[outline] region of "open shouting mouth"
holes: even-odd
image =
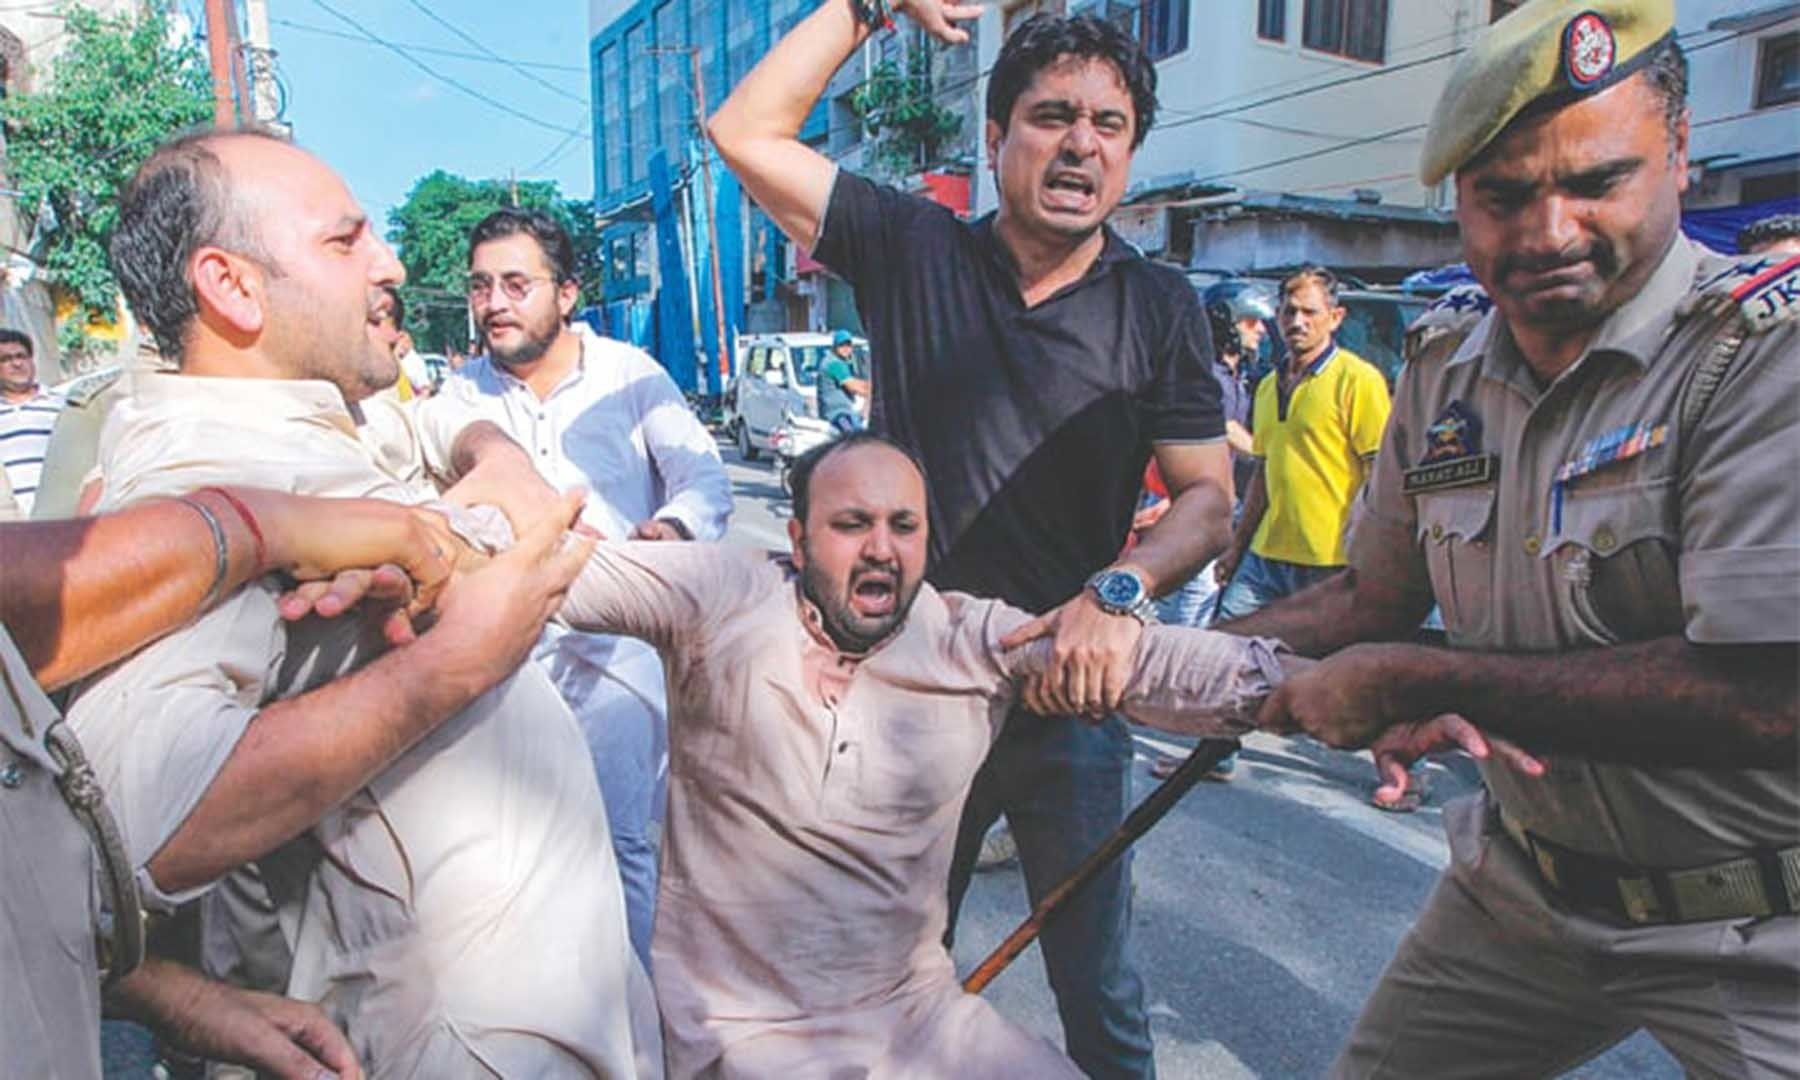
[[[890,570],[868,570],[852,576],[849,605],[858,616],[866,618],[878,618],[893,614],[898,606],[899,576]]]

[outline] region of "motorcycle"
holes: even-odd
[[[783,492],[791,497],[789,474],[792,465],[802,454],[837,437],[839,430],[828,422],[805,416],[797,416],[790,412],[784,414],[783,422],[772,435],[771,442],[776,458],[778,482]]]

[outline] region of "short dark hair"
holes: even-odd
[[[402,295],[397,287],[393,285],[382,286],[384,292],[391,300],[390,318],[394,327],[398,329],[404,329],[406,306]]]
[[[810,485],[815,471],[825,460],[839,453],[861,446],[875,445],[887,447],[905,456],[924,479],[925,471],[920,459],[911,450],[887,436],[866,430],[859,430],[848,433],[808,450],[797,458],[788,473],[794,519],[800,522],[803,528],[810,508]]]
[[[1800,213],[1774,214],[1758,220],[1740,230],[1736,238],[1738,252],[1747,254],[1756,247],[1790,239],[1800,238]]]
[[[508,207],[492,212],[474,227],[469,237],[468,256],[471,262],[477,247],[494,240],[521,234],[529,236],[537,242],[559,285],[577,280],[575,248],[568,232],[555,216],[541,209]]]
[[[8,328],[0,328],[0,344],[23,346],[28,356],[35,356],[35,346],[33,340],[26,334],[20,331]]]
[[[1065,17],[1042,12],[1022,22],[1004,42],[990,73],[986,99],[986,116],[1006,132],[1014,104],[1040,72],[1066,57],[1104,60],[1116,67],[1132,98],[1135,116],[1131,147],[1134,151],[1141,146],[1154,122],[1158,106],[1156,68],[1138,41],[1113,23],[1087,15]]]
[[[180,362],[189,326],[198,312],[198,303],[187,265],[196,249],[214,245],[251,259],[273,274],[280,271],[264,250],[257,228],[236,202],[226,166],[215,151],[216,143],[229,138],[264,138],[287,142],[270,133],[249,128],[223,131],[201,130],[186,132],[159,146],[137,170],[121,192],[117,220],[109,244],[110,266],[135,317],[150,331],[162,356]]]
[[[1309,284],[1315,285],[1321,289],[1332,306],[1341,306],[1339,294],[1342,285],[1336,274],[1324,266],[1316,264],[1306,264],[1284,277],[1281,282],[1279,293],[1283,300],[1291,292],[1302,285]]]
[[[1646,80],[1663,100],[1665,123],[1670,142],[1670,153],[1673,154],[1679,127],[1687,112],[1689,77],[1686,55],[1672,32],[1654,47],[1651,56],[1643,69]]]

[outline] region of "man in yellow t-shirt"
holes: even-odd
[[[1258,462],[1229,551],[1219,560],[1218,576],[1225,588],[1219,602],[1218,619],[1237,618],[1332,575],[1347,563],[1345,535],[1353,502],[1361,490],[1387,422],[1391,399],[1383,375],[1371,363],[1336,344],[1333,336],[1345,317],[1335,276],[1323,267],[1308,266],[1287,277],[1282,285],[1278,322],[1290,353],[1286,365],[1264,377],[1256,391],[1253,409],[1253,455]]]

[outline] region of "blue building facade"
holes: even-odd
[[[707,109],[714,109],[775,41],[811,10],[810,0],[636,0],[596,28],[589,45],[596,213],[601,221],[605,260],[604,291],[609,333],[650,350],[685,390],[705,394],[720,391],[718,320],[714,312],[707,221],[715,218],[727,352],[734,333],[754,323],[758,303],[774,302],[787,259],[785,239],[761,211],[748,203],[732,175],[703,147],[697,127],[693,56],[697,52]],[[802,138],[823,145],[828,131],[828,103],[822,102],[805,124]],[[714,198],[708,207],[699,171],[703,160],[711,163]]]

